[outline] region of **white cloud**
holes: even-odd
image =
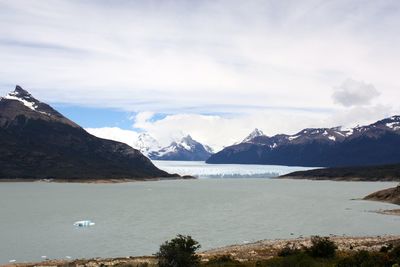
[[[136,146],[135,145],[135,141],[136,141],[139,134],[135,131],[129,130],[124,130],[117,127],[105,127],[101,128],[85,128],[85,130],[91,134],[101,138],[118,141],[129,145],[132,147]]]
[[[336,87],[334,92],[332,96],[335,102],[342,105],[346,107],[365,105],[370,104],[372,100],[380,95],[380,94],[374,86],[361,81],[356,81],[351,79],[347,79],[338,87]]]
[[[144,112],[140,112],[138,113],[130,119],[133,119],[137,128],[143,128],[143,124],[145,125],[155,114],[153,112],[145,111]]]
[[[353,127],[357,125],[366,125],[386,117],[396,114],[400,114],[400,110],[381,105],[373,106],[361,106],[336,110],[333,114],[323,114],[311,112],[298,112],[294,114],[290,112],[263,112],[257,111],[244,114],[231,116],[211,115],[187,114],[179,114],[169,115],[164,118],[157,120],[153,120],[150,112],[139,113],[134,120],[134,127],[150,133],[163,146],[169,145],[171,141],[178,140],[188,134],[201,143],[209,145],[217,151],[236,142],[243,140],[254,128],[259,128],[266,134],[270,136],[277,134],[294,134],[305,128],[322,127],[333,127],[338,126],[349,127]],[[137,139],[138,133],[134,131],[120,129],[115,127],[111,128],[90,128],[85,130],[99,137],[124,142],[134,147]]]
[[[245,137],[255,128],[259,128],[269,135],[280,133],[294,133],[305,127],[318,127],[324,124],[323,117],[318,114],[306,113],[300,113],[296,115],[285,112],[275,113],[257,112],[239,115],[230,117],[215,115],[181,114],[169,115],[162,119],[155,121],[149,121],[134,124],[134,128],[140,128],[148,132],[156,138],[163,145],[169,144],[172,140],[176,140],[189,133],[195,139],[212,147],[217,150],[241,140]]]
[[[382,101],[386,104],[396,104],[396,100],[391,96],[399,91],[398,73],[400,58],[398,29],[400,25],[400,3],[389,1],[352,2],[344,1],[204,1],[196,3],[192,1],[161,2],[137,1],[24,1],[0,1],[1,16],[0,27],[0,60],[4,63],[0,68],[0,82],[7,85],[18,83],[32,90],[34,94],[46,101],[69,103],[88,106],[120,108],[134,112],[151,110],[155,112],[176,113],[190,112],[194,109],[201,112],[223,112],[227,109],[239,111],[244,107],[293,107],[334,108],[330,91],[333,85],[347,77],[370,81],[382,91]]]
[[[354,127],[358,125],[367,125],[396,114],[400,114],[400,110],[396,110],[391,107],[389,107],[382,105],[375,105],[371,106],[356,106],[351,108],[339,110],[333,115],[327,118],[326,123],[332,126]]]
[[[61,0],[56,2],[50,0],[32,1],[0,1],[0,92],[3,96],[13,84],[19,83],[41,100],[52,103],[62,103],[103,108],[115,108],[138,113],[134,121],[135,127],[150,132],[163,144],[188,132],[200,141],[217,148],[243,139],[255,126],[270,135],[278,133],[293,133],[303,128],[354,124],[399,110],[398,100],[400,89],[398,74],[400,67],[400,1],[321,1],[317,0],[295,1],[82,1]],[[130,143],[136,132],[125,132],[115,128],[91,129],[102,136]],[[348,77],[353,77],[357,81],[354,86],[345,82],[332,99],[332,88]],[[161,119],[155,118],[158,113],[171,114]],[[380,98],[374,101],[377,95],[375,87],[379,89]]]

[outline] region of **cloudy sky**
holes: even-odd
[[[18,83],[38,98],[49,103],[66,115],[97,134],[123,140],[135,138],[137,132],[148,131],[164,144],[185,134],[190,134],[196,139],[218,148],[240,140],[257,126],[267,134],[285,133],[292,134],[305,127],[350,126],[371,122],[389,115],[400,114],[400,48],[400,1],[368,1],[364,0],[308,1],[126,1],[122,0],[106,1],[42,0],[38,1],[0,0],[0,92],[3,96]]]

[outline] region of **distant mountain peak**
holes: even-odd
[[[33,97],[28,91],[23,89],[21,86],[17,85],[14,90],[10,92],[4,97],[0,98],[3,108],[7,107],[7,112],[3,113],[3,118],[0,122],[1,126],[5,123],[5,119],[10,121],[14,119],[17,115],[23,115],[28,118],[50,120],[55,120],[64,123],[68,124],[75,127],[79,127],[78,125],[66,118],[47,104],[40,101]]]
[[[178,146],[180,146],[189,151],[193,150],[197,144],[200,144],[196,141],[188,134],[188,135],[183,137],[180,141],[174,143]]]
[[[194,140],[191,136],[190,134],[189,134],[185,136],[180,140],[185,141],[194,141]]]
[[[249,142],[256,137],[260,136],[264,136],[264,133],[262,131],[257,128],[255,128],[242,142],[242,143],[246,143]]]
[[[23,96],[30,96],[31,98],[31,94],[28,91],[24,90],[21,86],[17,85],[16,86],[16,87],[14,91],[11,93],[15,93],[16,95]]]
[[[24,90],[21,86],[17,85],[14,91],[11,92],[7,94],[4,98],[4,99],[15,100],[19,101],[27,107],[31,109],[31,110],[38,111],[37,109],[38,109],[40,101],[39,101],[32,96],[28,91]]]
[[[152,152],[155,151],[159,150],[161,148],[160,145],[156,139],[150,134],[146,132],[141,132],[143,133],[140,133],[134,145],[134,147],[141,151],[141,152],[147,156]]]
[[[192,147],[196,145],[198,142],[191,137],[191,135],[188,135],[181,138],[181,140],[175,143],[180,144],[187,147],[186,148],[187,149],[191,150],[188,147]]]
[[[160,150],[149,153],[150,158],[160,160],[206,160],[212,153],[212,149],[209,147],[200,143],[192,138],[190,135],[186,135],[179,140],[173,142],[168,146],[160,149]]]

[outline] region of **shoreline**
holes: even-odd
[[[325,177],[321,177],[301,176],[279,176],[277,177],[272,178],[275,179],[282,179],[299,180],[320,181],[329,181],[350,182],[399,182],[399,178],[376,179],[375,180],[359,177],[331,177],[329,178]]]
[[[108,179],[104,178],[98,179],[92,179],[88,178],[84,179],[68,179],[64,178],[56,179],[22,178],[0,178],[0,183],[21,183],[25,182],[44,183],[71,183],[94,184],[108,184],[125,183],[136,182],[159,181],[182,180],[195,180],[200,178],[194,176],[188,175],[181,176],[166,177],[144,178],[123,178],[119,179],[113,178]],[[276,176],[278,177],[262,178],[256,178],[259,179],[290,180],[324,181],[349,182],[399,182],[396,180],[368,180],[361,178],[354,177],[352,178],[344,177],[346,178],[340,178],[342,177],[328,179],[316,177],[307,177],[285,176]],[[209,179],[226,179],[224,178],[206,178]]]
[[[225,247],[208,250],[201,253],[209,257],[217,257],[223,255],[229,255],[240,261],[257,260],[268,259],[277,255],[278,251],[285,247],[286,245],[290,244],[297,248],[301,248],[302,246],[309,247],[311,244],[311,237],[297,237],[299,238],[285,239],[262,240],[247,244],[230,245]],[[349,251],[365,250],[372,251],[378,251],[383,245],[391,243],[400,244],[400,235],[365,236],[345,236],[329,235],[330,240],[334,241],[338,247],[338,251],[344,252]]]
[[[213,258],[228,255],[237,260],[242,262],[249,261],[269,259],[277,255],[280,250],[289,244],[299,248],[303,246],[307,247],[311,245],[311,237],[301,237],[289,239],[268,239],[246,244],[236,244],[204,251],[198,253],[202,261],[206,262]],[[86,259],[73,259],[69,260],[61,259],[54,259],[33,263],[11,263],[0,265],[1,266],[25,267],[42,266],[63,266],[67,265],[74,266],[89,266],[94,267],[118,265],[141,264],[156,264],[156,258],[153,256],[136,256],[134,257],[96,258]],[[332,235],[328,237],[338,246],[338,252],[346,252],[363,250],[372,251],[379,251],[381,247],[390,244],[400,244],[400,235],[364,236],[338,236]]]
[[[133,178],[111,179],[38,179],[30,178],[26,179],[22,178],[10,178],[0,179],[0,183],[25,183],[23,182],[32,183],[70,183],[93,184],[111,184],[126,183],[137,182],[160,181],[183,180],[194,180],[198,178],[190,176],[175,176],[173,177],[167,177],[145,178]]]
[[[385,215],[400,216],[400,209],[391,209],[389,210],[381,210],[373,211],[376,213]]]

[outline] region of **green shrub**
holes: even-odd
[[[389,252],[393,247],[393,245],[391,244],[387,245],[385,245],[380,248],[380,252],[385,253]]]
[[[288,243],[286,246],[279,251],[278,251],[277,255],[281,257],[284,257],[296,254],[300,252],[300,249],[296,248],[294,244]]]
[[[390,258],[394,260],[396,263],[400,264],[400,245],[396,245],[396,246],[392,248],[388,254]]]
[[[222,267],[238,267],[245,266],[238,261],[234,259],[229,255],[221,255],[223,256],[216,257],[209,260],[210,261],[206,263],[205,266]]]
[[[336,244],[327,237],[312,236],[311,241],[311,247],[307,250],[312,257],[323,258],[333,258],[335,255],[337,247]]]
[[[266,262],[265,266],[272,267],[308,267],[319,266],[313,258],[306,253],[304,252],[299,252],[299,253],[284,257],[275,257],[271,259]]]
[[[193,240],[191,236],[178,235],[177,237],[161,245],[159,251],[155,255],[157,258],[159,267],[195,267],[199,266],[200,262],[200,257],[194,253],[201,247],[197,241]]]
[[[390,267],[393,265],[393,261],[391,260],[390,259],[386,253],[378,252],[359,251],[347,257],[346,257],[339,260],[336,267]]]

